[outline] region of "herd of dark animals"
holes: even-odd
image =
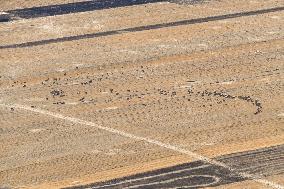
[[[228,100],[233,100],[237,99],[251,104],[257,108],[254,114],[259,114],[262,110],[262,105],[259,100],[255,99],[250,96],[234,95],[227,94],[226,92],[212,91],[207,90],[201,91],[195,91],[191,88],[186,89],[182,89],[187,91],[182,91],[180,88],[178,92],[178,90],[174,90],[170,91],[165,89],[160,88],[155,91],[151,93],[147,92],[140,92],[140,94],[129,95],[122,97],[120,91],[114,91],[114,89],[109,89],[111,94],[119,95],[125,100],[129,101],[136,97],[141,98],[154,93],[158,95],[167,96],[174,98],[179,96],[183,98],[189,98],[186,100],[190,101],[192,95],[198,98],[202,98],[206,96],[212,98],[219,98],[222,99],[217,102],[222,103]],[[60,89],[54,89],[50,91],[50,96],[48,96],[44,99],[47,101],[51,100],[54,105],[63,105],[65,104],[64,100],[58,99],[66,96],[65,92]],[[52,79],[47,79],[40,83],[45,86],[54,87],[53,85],[57,85],[61,78],[56,78]],[[95,104],[97,100],[88,98],[88,101],[85,96],[81,96],[78,102],[83,103],[91,103]],[[81,85],[85,86],[86,85],[92,85],[93,83],[101,81],[102,78],[98,78],[96,79],[91,79],[85,82],[81,82]],[[28,87],[26,82],[21,86],[24,88]],[[78,92],[81,94],[87,94],[87,92]],[[183,95],[185,92],[189,95],[187,97]],[[14,87],[17,83],[15,81],[12,87]],[[195,81],[190,81],[188,82],[192,83]],[[52,101],[50,97],[54,97]],[[128,89],[127,92],[131,92]],[[180,96],[179,93],[183,93]],[[50,82],[49,84],[46,82]]]

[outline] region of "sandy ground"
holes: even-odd
[[[0,0],[1,7],[0,10],[5,10],[3,11],[10,10],[25,8],[36,7],[52,5],[68,3],[81,2],[81,0],[50,0],[46,1],[40,0],[27,0],[23,1],[19,0],[14,0],[8,1],[4,0]]]
[[[8,108],[0,105],[0,187],[17,187],[54,188],[105,180],[196,160],[197,159],[144,141],[139,141],[83,124],[79,124],[45,114],[17,108],[15,103],[37,110],[47,110],[54,113],[91,122],[97,125],[156,140],[209,157],[266,147],[284,143],[283,119],[284,113],[283,107],[284,13],[281,11],[272,13],[197,24],[180,26],[102,37],[77,40],[24,48],[0,49],[0,104],[9,104]],[[120,29],[247,11],[283,6],[283,2],[274,0],[262,1],[233,1],[223,0],[194,5],[180,5],[173,3],[160,3],[41,18],[0,23],[0,46]],[[74,2],[72,1],[25,1],[24,5],[16,1],[0,1],[1,9],[5,10],[59,3]],[[267,186],[251,181],[245,181],[216,188],[266,188]],[[264,178],[283,185],[284,181],[281,175]]]

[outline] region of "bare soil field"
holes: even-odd
[[[11,19],[0,22],[0,188],[173,188],[243,188],[252,189],[267,188],[284,189],[284,103],[283,99],[284,39],[284,2],[279,0],[253,1],[212,0],[208,1],[127,1],[123,0],[101,1],[84,1],[58,0],[8,1],[0,0],[0,11],[7,12]]]

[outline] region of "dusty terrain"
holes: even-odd
[[[283,1],[272,0],[262,1],[213,1],[191,4],[187,2],[162,2],[28,19],[20,19],[0,23],[0,188],[56,188],[90,184],[196,161],[202,161],[236,174],[243,179],[214,186],[216,188],[284,188],[284,159],[282,151],[276,156],[277,162],[272,171],[266,174],[267,170],[259,169],[252,173],[235,171],[227,162],[221,164],[218,158],[228,154],[246,152],[284,145],[284,103],[283,98],[284,38],[284,9],[272,10],[277,7],[284,7]],[[44,1],[38,0],[21,3],[17,0],[4,1],[0,0],[0,11],[6,11],[29,7],[68,3],[77,1],[60,0]],[[256,159],[265,158],[264,154]],[[270,163],[265,161],[262,166]],[[244,12],[248,14],[235,15]]]

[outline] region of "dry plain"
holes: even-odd
[[[92,188],[241,188],[253,189],[264,188],[284,189],[284,112],[283,89],[284,47],[284,2],[279,0],[249,1],[211,0],[213,1],[171,1],[147,2],[129,6],[105,7],[91,11],[78,11],[50,16],[40,16],[28,19],[15,16],[6,22],[0,22],[0,188],[61,188],[65,187]],[[0,0],[0,11],[21,10],[32,7],[38,7],[78,2],[69,0],[30,1]]]

